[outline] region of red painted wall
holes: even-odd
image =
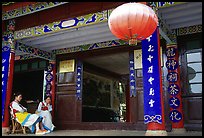
[[[5,21],[2,21],[2,32],[5,32],[6,30],[6,26],[5,23],[6,25]]]

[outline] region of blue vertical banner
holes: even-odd
[[[81,61],[79,59],[77,62],[77,73],[76,88],[76,94],[77,100],[81,100],[82,85],[83,73],[83,65]]]
[[[5,104],[6,98],[7,85],[8,77],[9,67],[10,51],[10,46],[3,46],[2,49],[2,121],[4,121]]]
[[[134,52],[133,51],[129,53],[129,73],[130,87],[130,97],[135,97],[136,95],[136,84],[135,77],[134,62]]]
[[[43,96],[49,96],[47,95],[51,96],[52,84],[53,79],[54,77],[52,73],[54,65],[55,64],[49,63],[49,66],[48,64],[47,68],[44,73],[45,77],[46,84],[45,85],[45,95]]]
[[[162,76],[161,75],[160,68],[161,70],[161,65],[159,60],[161,60],[160,53],[160,47],[158,43],[158,26],[157,28],[152,35],[142,41],[142,54],[143,74],[143,80],[144,100],[144,123],[146,124],[152,122],[156,122],[160,124],[162,124],[162,118],[161,99],[161,89],[162,85],[160,80]]]
[[[178,61],[178,52],[177,45],[170,45],[172,46],[168,46],[166,50],[167,61],[166,62],[166,67],[168,70],[167,79],[169,83],[168,90],[168,91],[170,95],[169,103],[171,111],[169,114],[169,118],[173,123],[177,123],[181,121],[182,120],[181,105],[180,107],[181,103],[179,96],[180,97],[181,90],[180,86],[180,82],[178,70],[179,66]]]

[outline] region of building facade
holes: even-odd
[[[120,5],[124,4],[124,2],[13,2],[9,3],[2,3],[2,53],[4,53],[2,63],[2,127],[9,127],[9,115],[7,107],[12,99],[12,94],[17,91],[22,92],[29,111],[34,113],[38,104],[46,94],[52,95],[53,113],[53,121],[58,129],[115,129],[146,130],[147,126],[144,122],[144,79],[143,75],[142,56],[142,43],[140,42],[135,46],[130,46],[127,42],[117,39],[110,31],[108,27],[108,19],[113,9]],[[162,94],[165,122],[165,130],[170,131],[174,128],[184,128],[187,130],[202,130],[202,2],[148,2],[147,4],[155,10],[159,19],[159,40],[161,67],[162,88],[163,96]],[[130,77],[133,73],[135,90],[131,91],[133,86]],[[130,61],[133,61],[134,65],[129,65]],[[174,92],[172,86],[176,86]],[[176,97],[177,93],[181,97]],[[179,68],[174,69],[175,65]],[[132,73],[131,67],[134,68]]]

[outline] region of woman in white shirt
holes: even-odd
[[[38,115],[40,115],[42,117],[43,117],[42,123],[43,121],[43,127],[48,130],[53,131],[55,127],[52,123],[52,117],[50,112],[52,111],[51,99],[51,95],[50,97],[49,95],[45,97],[44,101],[43,101],[39,103],[37,111]]]
[[[31,131],[33,134],[35,131],[35,134],[40,135],[47,133],[49,133],[49,131],[48,131],[43,128],[42,121],[42,117],[38,116],[40,115],[28,113],[26,108],[21,105],[20,102],[22,99],[22,94],[18,93],[14,94],[14,96],[15,99],[10,104],[11,113],[14,119],[18,122],[23,126],[24,126],[28,127]]]

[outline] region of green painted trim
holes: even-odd
[[[25,60],[37,58],[37,57],[34,56],[29,54],[25,54],[27,55],[23,55],[15,56],[15,60]]]
[[[18,42],[16,42],[15,48],[17,48],[15,49],[26,53],[30,53],[30,54],[35,56],[36,57],[42,58],[48,60],[53,60],[52,53],[50,53],[46,51],[44,51],[40,49],[29,46],[26,45]]]
[[[2,6],[7,6],[14,3],[16,2],[2,2]]]
[[[118,46],[127,45],[129,46],[128,42],[121,40],[117,39],[119,40],[114,40],[102,42],[85,45],[82,45],[74,47],[69,48],[57,49],[52,51],[53,55],[57,55],[69,53],[84,51],[96,49],[105,48]]]
[[[49,59],[50,62],[55,60],[56,55],[71,53],[82,51],[92,50],[96,49],[112,47],[117,46],[128,45],[129,47],[128,42],[121,40],[112,40],[110,41],[100,42],[98,43],[83,45],[78,46],[69,48],[65,48],[61,49],[52,50],[52,59]],[[24,45],[19,46],[18,49],[19,50],[25,52],[30,53],[30,54],[18,56],[16,56],[16,60],[23,60],[32,59],[40,56],[33,55],[33,50],[32,50],[28,47],[23,44]]]

